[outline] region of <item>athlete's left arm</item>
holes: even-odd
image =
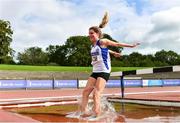
[[[139,45],[140,45],[140,43],[128,44],[124,43],[120,43],[112,41],[108,39],[101,39],[101,44],[105,46],[109,46],[122,47],[128,47],[133,48]]]
[[[109,53],[116,57],[121,57],[122,55],[123,54],[110,50],[109,49]]]

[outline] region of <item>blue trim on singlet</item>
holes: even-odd
[[[108,56],[108,48],[102,48],[100,45],[100,40],[98,40],[96,44],[97,45],[100,47],[103,60],[104,63],[107,69],[109,70],[109,67],[107,62]]]

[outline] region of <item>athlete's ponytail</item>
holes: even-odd
[[[108,12],[105,12],[104,16],[99,26],[99,28],[104,28],[108,22],[109,21]]]
[[[95,32],[99,34],[99,38],[103,38],[103,34],[102,33],[101,28],[104,28],[108,22],[109,18],[108,19],[108,14],[109,13],[105,12],[104,17],[102,19],[101,24],[100,22],[99,26],[93,26],[89,28],[89,30],[93,30]]]

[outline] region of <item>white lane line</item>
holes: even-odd
[[[17,108],[28,107],[41,106],[45,106],[58,105],[71,104],[75,104],[79,102],[77,101],[64,101],[62,102],[46,102],[42,103],[30,104],[20,104],[14,105],[0,106],[0,108],[14,108],[19,107]]]
[[[30,104],[20,104],[14,105],[0,106],[0,110],[2,108],[11,108],[20,107],[18,108],[22,107],[26,107],[41,106],[45,106],[58,105],[69,104],[73,104],[78,103],[77,99],[76,101],[70,101],[54,102],[46,102],[42,103]],[[136,92],[130,93],[125,93],[125,95],[130,95],[141,94],[139,95],[144,94],[148,94],[163,93],[179,93],[180,91],[155,91],[153,92],[138,92],[134,93]],[[25,99],[28,103],[28,100],[33,99],[33,100],[37,99],[41,101],[45,98],[60,98],[60,97],[40,97],[42,98],[26,98],[19,99],[17,100],[21,100],[23,99],[25,102]],[[112,94],[103,94],[103,96],[119,96],[122,94],[120,93],[116,93]],[[80,97],[82,96],[79,95],[75,95],[77,96],[65,96],[61,97],[62,98],[64,98],[64,99],[68,97],[68,98],[73,97],[77,97],[75,98]],[[9,98],[8,100],[10,100]],[[5,99],[4,100],[5,102]]]
[[[75,98],[79,98],[82,96],[80,95],[77,95],[73,96],[64,96],[50,97],[44,97],[30,98],[26,98],[12,99],[1,99],[0,102],[11,101],[17,101],[30,100],[40,100],[40,101],[48,99],[67,99],[71,98],[69,99]],[[103,94],[103,96],[106,96],[115,95],[113,94]],[[115,94],[116,95],[116,92]],[[117,92],[117,94],[118,94],[118,93]]]
[[[30,98],[26,98],[12,99],[1,99],[0,102],[13,101],[26,101],[30,100],[33,101],[31,100],[38,101],[38,100],[41,101],[51,99],[66,99],[79,98],[82,96],[80,95],[77,95],[73,96],[64,96],[50,97],[44,97]],[[125,93],[125,95],[129,95],[142,94],[148,94],[163,93],[179,93],[180,91],[156,91],[152,92],[137,92]],[[119,93],[109,94],[103,94],[103,96],[117,96],[121,95],[120,91]]]
[[[44,97],[30,98],[25,98],[11,99],[1,99],[0,101],[17,101],[30,100],[36,100],[49,99],[58,99],[56,98],[60,99],[64,99],[65,97],[65,99],[70,98],[76,98],[81,96],[77,95],[74,95],[76,96],[64,96],[50,97]]]
[[[162,93],[175,93],[180,92],[180,91],[155,91],[151,92],[135,92],[129,93],[125,93],[125,95],[129,95],[140,94],[149,94]]]

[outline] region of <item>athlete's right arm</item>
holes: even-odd
[[[128,47],[133,48],[139,45],[140,45],[140,43],[128,44],[124,43],[114,42],[108,39],[101,39],[101,41],[102,45],[109,46],[122,47]]]

